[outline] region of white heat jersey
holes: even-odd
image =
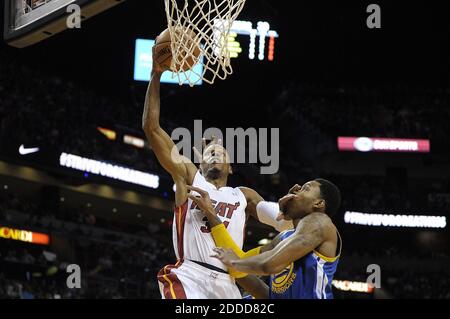
[[[227,267],[217,259],[210,257],[213,253],[213,250],[216,246],[210,230],[207,218],[192,200],[188,199],[185,204],[175,209],[173,227],[173,241],[175,253],[179,260],[188,260],[206,263],[227,271]],[[212,202],[219,217],[226,227],[229,233],[238,246],[242,249],[243,244],[246,219],[246,215],[245,211],[247,204],[246,198],[239,188],[223,187],[218,189],[204,178],[198,170],[195,176],[192,186],[200,188],[208,192]]]

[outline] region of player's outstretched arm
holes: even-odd
[[[196,166],[188,159],[180,155],[176,146],[170,137],[160,126],[160,80],[162,74],[165,70],[154,61],[154,64],[151,81],[148,87],[143,114],[142,126],[150,145],[154,152],[159,162],[172,177],[177,184],[177,186],[185,184],[191,184],[197,171]]]
[[[273,249],[256,256],[245,259],[240,259],[232,250],[221,248],[216,248],[214,257],[218,258],[226,265],[238,271],[258,275],[266,275],[275,274],[280,272],[293,262],[305,256],[323,243],[329,234],[330,228],[330,222],[328,218],[322,214],[314,213],[303,218],[300,222],[294,234],[287,239],[281,242]]]

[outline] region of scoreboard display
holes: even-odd
[[[279,36],[277,32],[272,30],[268,22],[261,21],[254,24],[248,21],[241,21],[237,20],[232,25],[229,35],[227,45],[230,53],[230,57],[235,59],[242,58],[259,61],[275,61],[275,48],[276,40]],[[145,39],[137,39],[135,49],[134,76],[134,80],[148,82],[150,79],[151,70],[153,62],[152,59],[152,48],[155,44],[155,40]],[[191,78],[198,85],[202,85],[202,81],[200,75],[203,74],[203,57],[199,64],[194,67],[194,70],[189,72],[188,78]],[[165,72],[161,80],[162,83],[170,83],[175,84],[179,83],[176,75],[171,72]],[[187,84],[190,82],[186,81],[182,84]]]
[[[275,57],[275,50],[276,40],[279,36],[278,32],[271,29],[270,23],[263,21],[259,21],[254,26],[253,22],[236,20],[231,27],[230,34],[228,41],[228,46],[232,58],[238,58],[245,55],[249,60],[270,61],[274,61]]]

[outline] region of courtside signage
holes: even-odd
[[[46,234],[23,230],[15,229],[7,227],[0,226],[0,238],[11,240],[26,242],[35,244],[44,245],[49,245],[50,241],[50,237]]]

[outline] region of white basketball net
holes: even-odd
[[[165,0],[165,6],[169,30],[171,35],[172,65],[172,69],[174,72],[174,77],[178,77],[180,85],[187,82],[192,86],[203,79],[206,83],[213,84],[216,78],[224,80],[229,75],[234,73],[230,63],[230,53],[228,47],[229,31],[245,4],[246,0]],[[203,63],[203,71],[199,72],[194,68],[188,71],[183,71],[183,66],[192,64]],[[201,53],[197,58],[194,53],[199,46]],[[195,36],[193,40],[193,33]]]

